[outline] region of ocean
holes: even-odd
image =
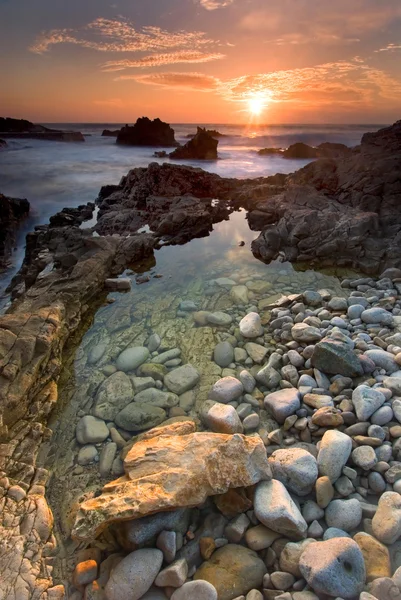
[[[123,124],[100,123],[51,123],[45,125],[52,128],[78,130],[87,136],[85,143],[69,143],[33,140],[7,140],[8,148],[0,151],[0,192],[8,196],[27,198],[31,204],[31,214],[20,231],[11,269],[0,276],[0,296],[23,260],[25,234],[37,225],[47,223],[50,216],[65,207],[73,207],[95,200],[102,185],[115,184],[133,167],[146,167],[151,161],[163,162],[167,160],[153,158],[154,148],[117,146],[113,137],[101,137],[102,129],[119,129]],[[190,165],[199,167],[226,177],[246,178],[293,172],[307,164],[309,160],[290,160],[275,156],[258,156],[257,150],[267,147],[287,147],[294,142],[304,142],[314,146],[326,141],[343,143],[351,147],[359,144],[364,132],[378,130],[382,125],[282,125],[250,127],[209,123],[201,125],[210,129],[216,129],[225,136],[219,139],[219,161],[185,161]],[[196,124],[172,124],[178,141],[184,144],[187,140],[187,135],[196,131]]]

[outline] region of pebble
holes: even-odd
[[[253,550],[259,552],[257,551],[263,550],[270,547],[276,539],[280,538],[281,534],[274,531],[268,528],[263,525],[258,525],[247,530],[245,534],[245,540],[248,547]]]
[[[309,545],[301,555],[299,566],[302,575],[317,594],[325,594],[346,599],[355,597],[364,589],[366,574],[363,556],[359,547],[355,541],[345,538],[334,538],[329,540]]]
[[[369,582],[381,577],[391,577],[391,562],[388,548],[377,540],[372,536],[364,532],[360,532],[355,535],[353,539],[359,546],[362,552],[364,559],[366,571],[366,579]]]
[[[384,578],[379,578],[374,581],[370,584],[368,588],[370,593],[378,600],[401,600],[401,591],[391,578],[386,577]]]
[[[370,470],[377,462],[377,458],[375,452],[373,448],[369,446],[361,446],[352,451],[352,459],[355,465],[361,468],[366,471]]]
[[[321,441],[317,460],[318,464],[319,474],[323,476],[327,476],[333,484],[341,475],[342,471],[351,453],[352,447],[352,442],[350,437],[340,431],[332,430],[325,433]]]
[[[197,369],[195,369],[191,364],[187,364],[173,370],[164,377],[164,383],[169,390],[175,394],[180,395],[190,390],[196,386],[200,379],[200,375]]]
[[[72,578],[74,586],[77,587],[88,585],[96,579],[98,571],[98,563],[94,560],[86,560],[77,564],[74,570]]]
[[[86,445],[80,449],[78,453],[77,461],[79,465],[85,466],[94,462],[98,454],[97,448],[93,445]]]
[[[280,481],[274,480],[260,482],[256,487],[254,501],[254,510],[256,516],[262,524],[269,528],[293,539],[300,539],[306,536],[307,525],[298,508],[284,486]]]
[[[112,468],[113,463],[117,450],[117,444],[113,442],[109,442],[109,443],[105,445],[102,449],[100,453],[99,462],[99,472],[101,477],[108,477]]]
[[[242,433],[243,431],[243,426],[237,412],[233,406],[225,404],[215,403],[208,411],[205,417],[205,423],[214,433],[223,433],[227,434]]]
[[[168,531],[164,530],[159,534],[157,538],[156,543],[157,548],[163,552],[164,560],[169,564],[173,562],[175,558],[176,554],[177,546],[177,535],[175,531]]]
[[[355,411],[359,421],[366,421],[383,405],[386,400],[385,396],[379,391],[373,389],[365,385],[360,385],[352,392],[352,402],[355,408]]]
[[[286,418],[294,414],[300,407],[300,395],[298,390],[294,388],[289,388],[268,394],[263,401],[266,408],[272,415],[277,422],[281,424],[285,422]]]
[[[358,527],[362,519],[362,508],[360,502],[356,499],[350,499],[346,500],[332,500],[327,507],[325,511],[325,519],[328,527],[336,527],[348,532],[352,531]]]
[[[133,347],[125,350],[119,355],[116,362],[116,366],[119,372],[120,371],[126,372],[133,371],[138,368],[141,364],[145,363],[150,356],[149,348],[143,347]]]
[[[272,469],[273,477],[283,483],[287,489],[300,496],[304,496],[310,493],[314,487],[318,474],[318,469],[316,459],[308,451],[298,448],[292,449],[281,449],[274,452],[269,459],[269,463]]]
[[[197,580],[185,583],[182,587],[178,588],[171,596],[170,600],[217,600],[218,597],[216,589],[213,585],[206,581],[202,580]]]
[[[109,430],[103,420],[90,415],[86,415],[79,420],[76,427],[76,433],[77,441],[81,444],[93,444],[103,442],[109,435]]]
[[[252,312],[246,315],[239,323],[240,332],[243,337],[251,339],[257,338],[263,335],[263,328],[261,323],[261,319],[258,313]]]
[[[292,327],[291,332],[292,338],[297,341],[303,343],[308,343],[315,342],[321,340],[322,336],[319,329],[315,327],[308,325],[305,323],[298,323]]]
[[[163,553],[157,549],[141,549],[128,554],[112,571],[109,579],[105,587],[106,596],[108,600],[138,600],[149,590],[161,568],[163,560]]]
[[[229,376],[221,379],[214,384],[209,393],[208,397],[212,400],[226,404],[232,401],[238,399],[242,395],[243,391],[243,386],[241,382],[237,379],[233,377]]]
[[[297,578],[303,577],[299,568],[299,562],[302,555],[305,550],[310,544],[315,543],[314,539],[309,538],[302,541],[294,543],[295,542],[290,542],[286,543],[286,544],[281,552],[279,560],[279,565],[281,570],[290,573]]]
[[[214,350],[214,354],[213,356],[214,362],[223,368],[228,367],[234,360],[234,349],[229,342],[225,341],[217,344]]]
[[[159,573],[156,578],[154,582],[156,586],[161,587],[173,587],[177,588],[182,586],[185,582],[188,574],[188,564],[185,558],[176,561],[161,571]]]
[[[372,528],[374,536],[381,542],[388,545],[395,543],[401,535],[401,495],[395,492],[386,492],[379,498],[378,508],[372,520]]]

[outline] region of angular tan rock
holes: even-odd
[[[360,548],[362,552],[365,564],[367,580],[368,583],[378,578],[387,577],[391,577],[392,573],[390,555],[388,548],[377,540],[372,536],[363,532],[359,532],[353,538]]]
[[[125,457],[124,466],[126,474],[120,478],[107,484],[104,488],[101,495],[83,502],[79,508],[73,532],[75,538],[85,540],[93,539],[110,523],[118,521],[131,520],[162,511],[189,506],[196,506],[204,502],[208,496],[225,493],[229,488],[246,487],[271,478],[271,474],[264,445],[259,436],[246,437],[239,434],[231,435],[208,433],[204,432],[180,436],[161,436],[136,443]]]

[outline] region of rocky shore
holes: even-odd
[[[86,140],[81,132],[54,130],[41,125],[33,124],[32,122],[22,119],[4,118],[0,117],[0,137],[7,139],[36,139],[52,141],[81,142]]]
[[[0,319],[0,599],[159,600],[326,600],[330,598],[384,600],[401,598],[401,506],[400,499],[401,379],[401,276],[396,249],[399,229],[396,198],[400,181],[400,122],[390,128],[367,136],[348,159],[320,159],[294,175],[238,181],[182,166],[152,164],[146,169],[134,169],[116,186],[106,186],[100,191],[97,236],[78,226],[93,213],[93,204],[63,212],[28,236],[25,262],[14,282],[14,304]],[[320,225],[326,243],[338,240],[330,264],[349,264],[380,275],[343,279],[338,290],[322,289],[317,278],[308,289],[279,275],[269,280],[246,269],[218,272],[203,284],[194,282],[181,298],[168,290],[150,302],[146,291],[132,296],[108,291],[130,289],[131,281],[122,271],[141,260],[152,262],[154,250],[164,244],[184,243],[197,235],[206,235],[213,225],[241,206],[249,210],[249,222],[264,229],[253,250],[267,261],[280,254],[292,260],[320,260],[319,245],[299,248],[300,241],[315,239]],[[373,231],[363,225],[368,206],[377,225]],[[98,307],[97,324],[75,352]],[[60,406],[66,411],[61,427],[56,426]],[[150,233],[135,233],[146,224]]]
[[[22,222],[29,215],[30,205],[28,200],[7,197],[0,193],[0,270],[4,269],[7,265],[9,259],[13,250],[16,238],[16,233]]]

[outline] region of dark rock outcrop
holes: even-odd
[[[327,265],[350,266],[368,273],[374,273],[388,266],[401,267],[401,205],[399,201],[401,190],[401,120],[392,126],[363,136],[361,146],[354,149],[335,159],[320,159],[308,165],[288,178],[285,191],[267,200],[261,200],[253,209],[257,211],[255,219],[251,211],[249,218],[251,226],[265,229],[252,245],[254,255],[265,261],[273,260],[280,255],[289,260]]]
[[[5,140],[1,139],[0,140],[0,148],[4,148],[7,147],[7,142]]]
[[[104,129],[102,133],[102,137],[117,137],[120,131],[119,129],[117,130],[112,130]]]
[[[7,260],[10,256],[12,252],[16,237],[16,233],[22,221],[28,216],[30,207],[28,200],[24,199],[9,198],[0,193],[0,269],[4,268],[7,264]]]
[[[290,146],[285,150],[278,148],[265,148],[258,151],[258,154],[262,156],[267,155],[280,155],[284,158],[291,159],[304,159],[327,158],[337,158],[351,154],[352,150],[344,144],[327,142],[320,144],[316,148],[300,142]]]
[[[80,132],[55,130],[31,122],[23,119],[3,118],[0,117],[0,135],[4,138],[29,139],[37,139],[53,141],[85,141],[84,135]]]
[[[206,129],[198,127],[197,133],[194,138],[189,141],[183,146],[178,147],[176,150],[169,154],[170,159],[185,159],[208,160],[214,160],[218,158],[217,150],[218,142]]]
[[[121,144],[140,146],[178,146],[174,136],[174,130],[166,123],[157,118],[152,121],[146,117],[142,117],[137,120],[134,126],[125,125],[118,133],[116,143]]]
[[[207,129],[206,132],[211,136],[215,138],[227,137],[226,136],[226,134],[223,134],[221,133],[217,130],[213,129],[211,130]],[[188,134],[186,137],[189,139],[195,138],[194,137],[198,134],[196,133],[192,134]]]

